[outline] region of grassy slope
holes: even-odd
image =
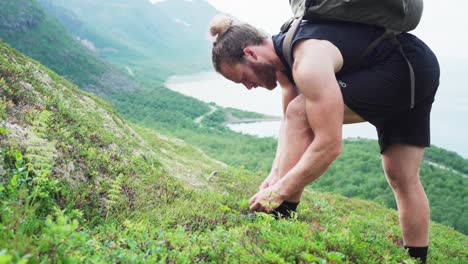
[[[276,144],[273,139],[261,139],[251,136],[243,136],[228,130],[221,125],[225,120],[221,111],[216,112],[204,121],[203,127],[199,127],[192,121],[209,110],[208,106],[195,99],[180,95],[165,88],[161,84],[146,85],[137,90],[128,89],[129,82],[117,83],[110,81],[108,77],[106,81],[100,82],[93,91],[99,94],[105,93],[107,98],[115,105],[118,112],[131,121],[167,134],[171,134],[199,147],[209,155],[237,167],[244,167],[253,171],[262,171],[264,176],[270,166]],[[81,80],[94,79],[97,71],[92,65],[100,65],[104,71],[114,71],[109,65],[102,62],[96,55],[84,50],[64,29],[44,13],[34,1],[21,0],[20,2],[3,2],[2,32],[10,41],[16,47],[39,59],[45,64],[66,74],[68,78],[84,85]],[[351,197],[355,196],[380,202],[392,208],[396,208],[393,195],[384,178],[375,144],[350,142],[345,145],[345,151],[342,156],[323,177],[312,186],[318,190],[337,193]],[[465,219],[467,213],[465,200],[467,190],[463,188],[465,180],[457,174],[430,165],[425,162],[422,173],[423,183],[427,190],[432,209],[432,219],[453,226],[466,234],[468,229]],[[467,174],[467,162],[454,154],[431,148],[426,154],[426,158]],[[60,54],[74,58],[71,63],[63,63],[64,59]],[[48,38],[53,40],[49,46],[42,42]],[[115,93],[108,90],[119,88],[124,88]],[[235,112],[236,116],[244,114]],[[81,57],[86,60],[75,59]]]
[[[0,259],[5,263],[29,260],[30,263],[45,262],[115,262],[132,263],[155,262],[186,263],[195,261],[253,263],[309,262],[362,263],[399,263],[409,260],[401,248],[396,212],[370,202],[311,192],[306,193],[297,219],[276,221],[262,214],[253,219],[242,215],[247,213],[247,198],[253,193],[261,179],[247,171],[228,167],[207,157],[203,153],[179,140],[161,136],[152,131],[135,126],[120,118],[106,102],[81,91],[53,73],[19,54],[0,42],[0,193],[1,200]],[[430,261],[434,263],[462,263],[468,261],[467,237],[444,226],[433,224],[431,228],[431,242]]]

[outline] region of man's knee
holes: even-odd
[[[414,190],[414,187],[420,187],[419,172],[419,166],[423,153],[424,149],[422,148],[406,145],[396,144],[389,147],[382,155],[382,162],[384,171],[390,185],[395,191],[399,190],[403,191],[408,190]]]
[[[305,107],[305,99],[303,95],[299,95],[293,100],[289,103],[286,109],[285,118],[287,122],[302,123],[307,122],[307,117]]]
[[[384,170],[389,184],[394,191],[400,191],[411,190],[416,187],[419,187],[420,183],[419,176],[419,172],[413,172],[403,169],[405,168],[386,166]]]

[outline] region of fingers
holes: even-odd
[[[251,205],[255,202],[256,198],[256,197],[258,194],[259,193],[256,194],[250,198],[249,203]]]
[[[272,211],[281,204],[284,200],[281,196],[280,198],[279,195],[272,190],[267,190],[263,189],[259,191],[249,200],[250,207],[248,208],[252,211],[257,211],[264,212],[268,213]]]
[[[249,209],[252,211],[259,211],[259,210],[261,207],[262,206],[258,203],[255,203],[251,205]]]
[[[259,190],[264,189],[269,187],[269,182],[268,181],[264,181],[260,186],[259,189],[261,189]]]
[[[249,209],[252,211],[263,212],[268,213],[272,211],[274,209],[265,205],[266,202],[267,204],[267,201],[263,199],[261,199],[261,195],[259,198],[259,194],[255,194],[249,201],[250,205]]]
[[[249,209],[252,211],[263,212],[268,213],[273,210],[271,209],[273,208],[269,208],[262,205],[261,204],[260,202],[257,202],[252,205],[251,205]]]
[[[257,199],[257,198],[259,194],[258,193],[252,197],[249,201],[250,205],[249,209],[252,211],[261,211],[261,206],[262,208],[261,202],[260,204],[261,199]]]

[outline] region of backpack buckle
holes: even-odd
[[[293,17],[288,20],[282,25],[280,30],[282,33],[286,33],[290,28],[295,19],[299,18],[296,16]]]
[[[292,17],[283,24],[280,29],[281,32],[284,33],[288,31],[291,25],[295,18],[296,17]]]

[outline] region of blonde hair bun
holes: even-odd
[[[212,19],[209,25],[209,30],[213,42],[217,40],[217,38],[223,34],[230,28],[233,23],[233,19],[231,17],[224,15],[218,15]]]

